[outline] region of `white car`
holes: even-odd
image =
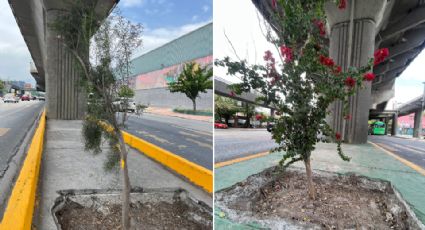
[[[14,95],[10,93],[8,94],[6,94],[3,99],[4,103],[17,103],[19,102],[19,98]]]
[[[117,110],[121,112],[124,111],[125,103],[126,100],[128,102],[127,107],[127,111],[130,112],[135,112],[136,110],[136,104],[132,98],[118,98],[112,103],[116,106]]]

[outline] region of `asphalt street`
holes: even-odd
[[[198,121],[174,117],[164,116],[145,113],[141,116],[130,114],[128,121],[126,123],[126,130],[130,133],[142,138],[147,141],[206,168],[212,170],[213,166],[213,125],[209,122]]]
[[[231,129],[215,129],[214,139],[215,143],[215,152],[214,156],[215,160],[215,163],[223,162],[237,158],[268,151],[278,146],[277,145],[272,138],[270,133],[263,129]]]
[[[367,138],[372,142],[397,155],[425,169],[425,141],[411,138],[411,139],[400,138],[388,136],[378,136],[374,135]]]
[[[27,132],[35,121],[38,115],[44,106],[44,102],[36,101],[27,101],[21,102],[14,104],[10,103],[6,103],[0,102],[0,175],[1,177],[6,169],[7,171],[8,163],[13,156],[16,152],[18,148],[21,144]]]

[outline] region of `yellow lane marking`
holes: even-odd
[[[0,137],[5,135],[9,130],[9,128],[0,128]]]
[[[189,138],[185,138],[185,140],[192,142],[198,145],[199,146],[212,149],[214,147],[210,144],[205,143]]]
[[[389,155],[395,158],[404,164],[413,169],[419,173],[425,176],[425,169],[397,155],[382,147],[377,144],[376,144],[372,142],[368,141],[369,143],[373,145],[379,149],[380,149]]]
[[[228,161],[217,163],[213,166],[216,168],[218,168],[233,164],[252,159],[268,155],[269,154],[268,150],[267,152],[258,153],[253,155],[248,156],[234,159]]]

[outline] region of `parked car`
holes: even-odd
[[[17,103],[19,102],[19,98],[17,97],[13,94],[9,93],[10,94],[6,94],[3,99],[4,103]]]
[[[22,95],[21,97],[21,101],[30,101],[31,100],[29,95]]]
[[[215,129],[216,128],[223,129],[227,129],[228,128],[227,124],[216,122],[214,124]]]
[[[125,103],[127,100],[127,112],[135,112],[136,110],[136,104],[133,99],[121,98],[117,98],[113,103],[114,105],[117,109],[117,111],[122,112],[124,111],[125,107]]]
[[[44,96],[40,96],[36,98],[40,101],[45,101],[45,97]]]

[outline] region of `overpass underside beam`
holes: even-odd
[[[350,66],[360,67],[366,65],[369,58],[373,57],[374,48],[377,23],[374,16],[384,7],[384,1],[381,0],[366,10],[363,6],[370,5],[364,0],[355,1],[353,28],[352,33],[351,58],[351,64],[348,57],[349,53],[350,19],[350,9],[352,1],[348,1],[347,9],[342,11],[333,4],[327,4],[326,8],[326,12],[331,29],[329,54],[331,58],[345,70]],[[351,120],[344,120],[344,114],[342,101],[337,101],[330,106],[331,115],[327,119],[328,123],[336,132],[340,132],[343,136],[345,142],[352,143],[367,143],[369,110],[372,102],[371,93],[371,85],[368,81],[363,89],[357,89],[356,94],[349,98],[349,112],[351,116]],[[369,15],[370,13],[370,17],[364,17]]]
[[[52,119],[71,120],[82,119],[84,114],[86,101],[83,90],[79,81],[80,77],[80,73],[75,59],[58,38],[58,34],[47,26],[46,37],[46,47],[47,51],[46,62],[46,72],[47,118]],[[61,11],[53,10],[49,10],[47,13],[47,24],[52,23],[56,18],[57,13],[61,13]]]

